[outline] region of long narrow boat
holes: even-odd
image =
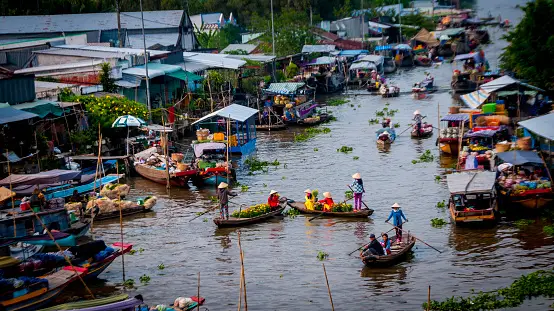
[[[415,245],[416,239],[408,233],[405,233],[406,241],[398,242],[393,242],[391,246],[391,255],[375,256],[369,256],[362,260],[365,265],[369,267],[386,267],[394,265],[404,260],[410,252],[414,245]],[[391,241],[395,241],[396,237],[391,237]]]
[[[411,132],[411,137],[414,138],[427,138],[432,136],[433,134],[433,127],[431,124],[423,123],[422,126],[422,130],[423,132],[418,135],[417,131],[418,130],[414,127]]]
[[[325,217],[335,217],[358,218],[366,218],[373,214],[374,210],[370,209],[363,209],[359,211],[347,212],[324,212],[316,210],[310,210],[306,209],[304,203],[300,202],[296,202],[292,203],[288,203],[291,207],[297,210],[303,214],[321,214]]]
[[[66,268],[41,278],[48,281],[48,287],[38,287],[30,286],[25,294],[0,301],[0,309],[7,311],[31,311],[47,304],[54,299],[71,283],[78,279],[78,276],[86,273],[86,269],[75,268],[75,272],[71,267],[66,267]],[[3,297],[9,295],[13,296],[14,293],[4,293]]]
[[[244,226],[265,221],[275,216],[279,215],[283,212],[286,207],[286,202],[280,204],[279,208],[275,210],[270,212],[256,217],[248,218],[237,218],[231,217],[227,220],[218,217],[213,220],[216,225],[220,228],[225,227],[235,227]]]
[[[49,311],[70,310],[93,311],[118,311],[141,310],[150,310],[143,301],[142,296],[138,295],[133,298],[129,298],[128,294],[121,294],[113,296],[102,298],[67,303],[40,310],[37,311]],[[175,310],[185,311],[192,310],[198,306],[198,304],[202,305],[205,300],[204,298],[190,297],[193,301],[190,305],[182,309],[176,309],[173,307],[168,307],[166,311],[177,311]]]
[[[114,219],[124,216],[122,217],[143,213],[150,212],[152,207],[156,204],[157,198],[155,197],[151,197],[154,201],[147,204],[146,203],[140,204],[136,204],[132,207],[122,208],[120,216],[119,208],[113,211],[107,212],[101,212],[93,217],[95,221],[98,221],[110,219]],[[91,214],[87,212],[84,215],[85,218],[91,218]]]
[[[495,172],[485,171],[472,171],[470,172],[460,172],[447,175],[447,183],[450,195],[448,206],[450,214],[456,225],[472,223],[485,223],[494,224],[497,219],[498,206],[495,186],[496,176]]]
[[[166,170],[160,170],[151,168],[144,164],[136,164],[135,167],[135,171],[144,178],[148,179],[154,182],[165,185],[167,182],[167,174]],[[171,186],[180,187],[188,187],[188,180],[197,174],[197,170],[192,169],[186,171],[178,172],[169,174],[169,179]]]

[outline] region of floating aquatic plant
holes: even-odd
[[[348,146],[342,146],[341,148],[337,149],[337,152],[348,153],[352,152],[353,150],[353,148]]]
[[[436,228],[440,228],[448,223],[443,219],[439,218],[434,218],[432,219],[431,220],[431,226]]]
[[[353,160],[359,160],[359,156],[353,156]]]
[[[241,185],[241,192],[247,192],[249,190],[249,186],[247,185]]]
[[[519,219],[514,222],[514,225],[520,229],[523,229],[527,227],[535,222],[534,220],[524,219]]]
[[[135,283],[136,282],[132,279],[127,279],[123,284],[124,287],[129,288],[133,288]]]
[[[162,263],[158,265],[158,269],[160,270],[164,270],[165,269],[165,265]]]
[[[326,105],[329,106],[339,106],[345,104],[349,102],[349,100],[342,98],[335,98],[327,101]]]
[[[145,274],[143,274],[139,279],[141,283],[146,284],[151,280],[150,276],[149,276]]]
[[[318,252],[317,256],[318,260],[322,261],[328,258],[329,254],[325,252],[321,251],[318,251]]]
[[[434,157],[429,149],[427,149],[424,153],[419,156],[417,160],[412,160],[412,164],[427,162],[432,162],[434,159]]]
[[[444,208],[446,205],[445,200],[437,202],[436,207],[439,208]]]

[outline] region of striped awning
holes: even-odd
[[[476,109],[480,108],[483,103],[487,100],[490,95],[488,92],[480,89],[480,90],[475,91],[468,94],[462,95],[461,98],[465,105],[473,109]]]
[[[376,46],[375,51],[381,51],[390,50],[392,49],[392,45],[384,45],[382,46]]]
[[[265,91],[278,94],[295,94],[298,89],[303,87],[306,84],[302,83],[288,82],[286,83],[271,83],[267,89],[265,89]]]

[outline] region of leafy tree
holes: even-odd
[[[432,19],[419,13],[417,14],[412,14],[404,16],[403,15],[401,19],[402,25],[409,25],[416,26],[420,28],[425,28],[430,31],[435,30],[435,25]],[[410,38],[414,36],[420,29],[416,29],[404,27],[402,29],[402,33],[406,38]],[[396,17],[397,21],[399,20],[397,15]]]
[[[111,65],[108,63],[102,63],[101,66],[101,71],[99,75],[100,82],[103,87],[103,91],[106,92],[113,92],[118,88],[115,84],[115,80],[110,76],[111,69]]]
[[[516,28],[508,33],[505,37],[509,43],[501,57],[501,67],[513,71],[519,76],[538,86],[548,88],[554,88],[554,64],[551,59],[554,59],[554,18],[554,0],[537,0],[526,4],[523,8],[525,14],[523,18]]]
[[[298,74],[299,67],[295,64],[296,63],[290,62],[288,66],[285,69],[285,75],[287,79],[295,78],[293,77]]]

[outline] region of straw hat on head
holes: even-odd
[[[325,198],[332,198],[332,196],[330,192],[324,192],[323,195]]]
[[[416,111],[415,110],[413,114],[416,115],[420,114],[420,112],[421,111],[417,110]]]
[[[270,192],[270,196],[271,195],[278,193],[277,191],[273,190],[271,190]]]
[[[352,178],[357,179],[361,179],[361,177],[360,173],[354,173],[356,174],[352,175]]]
[[[391,134],[387,131],[384,131],[382,134],[390,135]]]
[[[313,192],[309,189],[307,189],[303,192],[306,193],[312,194],[311,193]]]
[[[224,182],[221,182],[218,187],[220,189],[227,188],[228,186],[228,184]]]
[[[395,203],[390,207],[394,209],[395,208],[400,208],[401,206],[397,203]]]

